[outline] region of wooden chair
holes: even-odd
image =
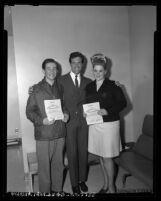
[[[34,192],[34,176],[38,174],[38,166],[36,152],[29,152],[31,153],[27,153],[27,157],[28,167],[29,170],[28,175],[29,185],[31,192]]]
[[[30,192],[34,192],[34,176],[38,174],[38,164],[37,159],[36,152],[29,152],[31,153],[27,153],[28,171],[29,170],[28,174],[27,178],[28,176],[28,183],[30,191]],[[67,170],[68,168],[68,162],[66,154],[65,153],[64,160],[64,165]]]

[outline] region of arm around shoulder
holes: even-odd
[[[43,119],[40,114],[35,98],[35,93],[33,90],[32,95],[31,93],[27,101],[26,110],[26,116],[30,121],[36,125],[43,125]]]

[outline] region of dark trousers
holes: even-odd
[[[66,147],[68,161],[71,184],[73,187],[77,186],[80,181],[86,181],[87,177],[87,171],[88,151],[88,128],[86,123],[85,120],[81,120],[76,118],[77,119],[70,120],[67,125]]]
[[[63,152],[65,140],[64,138],[61,138],[50,141],[36,141],[36,150],[38,162],[38,170],[39,188],[39,192],[41,192],[50,193],[51,189],[53,191],[62,191],[63,177],[64,166],[63,161]]]

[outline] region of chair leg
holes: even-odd
[[[30,174],[29,181],[30,188],[30,192],[33,192],[33,176],[34,175]]]
[[[127,176],[128,177],[132,175],[129,173],[125,173],[122,178],[123,188],[125,188]]]
[[[32,182],[31,180],[32,184],[32,192],[34,192],[34,174],[32,174],[31,176]]]
[[[33,192],[33,185],[32,174],[30,173],[28,173],[25,177],[26,188],[26,192]]]

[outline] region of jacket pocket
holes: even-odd
[[[59,120],[57,121],[55,121],[54,124],[50,125],[44,125],[35,127],[35,138],[37,139],[48,140],[57,138],[65,136],[65,126],[64,122],[63,122]]]

